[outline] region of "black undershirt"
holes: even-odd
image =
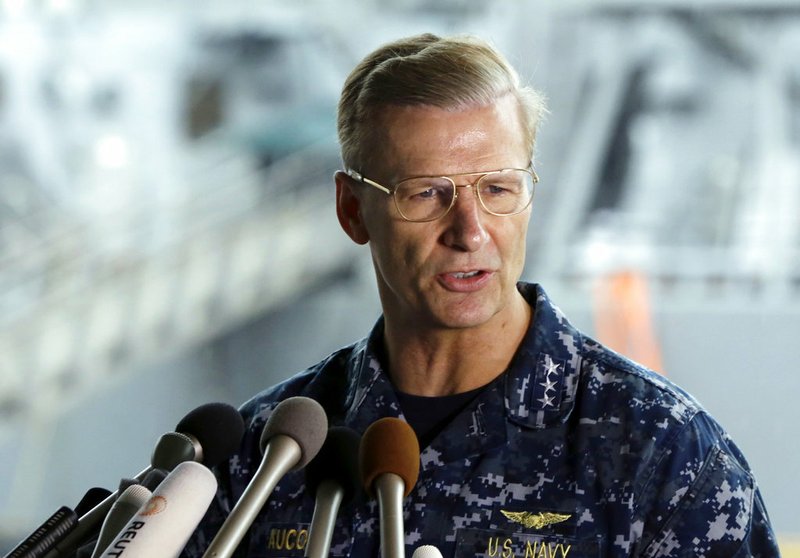
[[[400,407],[408,423],[416,433],[421,449],[427,447],[434,438],[451,422],[453,418],[478,396],[487,386],[483,386],[466,392],[450,395],[434,397],[420,396],[396,392]]]

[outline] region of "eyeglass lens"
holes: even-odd
[[[442,217],[451,207],[456,191],[456,185],[451,178],[443,177],[423,177],[407,179],[397,184],[394,195],[398,210],[407,220],[418,221],[433,220]],[[489,173],[483,176],[473,185],[483,206],[488,212],[499,215],[511,215],[524,210],[531,201],[534,185],[533,176],[528,172],[516,169]]]

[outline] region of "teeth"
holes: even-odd
[[[458,272],[453,274],[456,278],[460,279],[473,277],[477,275],[478,275],[479,271],[473,271],[465,273],[463,272]]]

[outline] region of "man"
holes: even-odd
[[[422,448],[420,477],[404,504],[406,552],[426,543],[438,547],[445,557],[556,558],[595,556],[778,556],[778,552],[760,494],[743,456],[718,424],[692,398],[662,378],[612,352],[575,330],[536,284],[520,284],[535,177],[532,161],[535,131],[544,109],[540,95],[519,85],[517,74],[497,52],[480,40],[422,35],[387,44],[366,57],[347,79],[340,102],[338,122],[344,169],[336,174],[336,210],[342,227],[352,240],[371,249],[383,314],[368,338],[344,348],[304,372],[256,396],[242,408],[249,428],[241,451],[220,474],[222,488],[203,525],[187,547],[187,556],[200,556],[261,462],[258,442],[265,421],[277,403],[295,394],[314,398],[323,404],[331,424],[343,424],[361,432],[382,416],[401,416],[414,427]],[[250,557],[303,556],[301,538],[311,519],[314,502],[304,489],[302,472],[286,475],[274,492],[238,550]],[[365,558],[379,556],[377,505],[363,498],[339,512],[331,555]]]

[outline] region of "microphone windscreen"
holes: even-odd
[[[112,510],[116,506],[135,506],[137,510],[149,500],[153,493],[146,487],[142,485],[137,484],[129,486],[124,492],[123,491],[112,506]]]
[[[420,456],[419,444],[415,432],[406,422],[398,418],[390,417],[385,417],[374,422],[367,428],[362,437],[359,452],[359,457],[362,485],[370,495],[374,494],[372,487],[373,483],[378,476],[385,473],[394,473],[403,479],[405,488],[404,496],[407,496],[416,484],[419,472]]]
[[[228,458],[239,448],[245,429],[243,418],[236,408],[226,403],[209,403],[200,406],[188,413],[177,425],[175,431],[193,436],[201,444],[203,455],[203,464],[210,468],[215,466]]]
[[[88,490],[76,506],[74,510],[78,517],[81,517],[96,506],[105,500],[109,496],[113,493],[109,490],[101,487],[93,487]]]
[[[269,417],[260,438],[260,446],[263,453],[271,437],[278,435],[284,435],[293,439],[301,449],[301,456],[294,469],[300,469],[309,463],[319,451],[326,437],[328,428],[326,412],[318,402],[308,397],[297,396],[286,399],[278,404]]]
[[[151,491],[155,490],[159,485],[167,476],[168,472],[162,469],[158,468],[154,468],[147,472],[143,478],[140,484],[145,487]]]
[[[324,443],[318,454],[312,460],[305,469],[307,488],[313,497],[320,483],[325,480],[331,480],[337,483],[344,491],[342,503],[346,503],[350,501],[360,488],[360,480],[358,472],[358,455],[360,440],[360,435],[352,429],[344,426],[334,426],[329,429]]]
[[[141,483],[137,478],[131,478],[124,477],[120,479],[117,490],[117,494],[121,494],[131,486],[136,485],[140,485]]]
[[[411,558],[442,558],[442,555],[438,548],[432,545],[422,545],[415,550]]]

